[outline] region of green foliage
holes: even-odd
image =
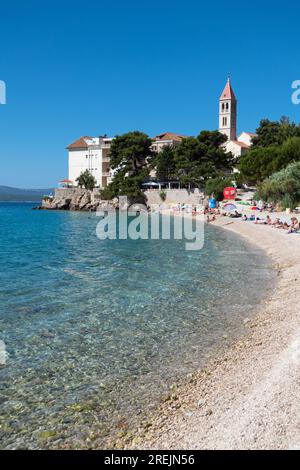
[[[285,168],[280,171],[275,173],[260,184],[257,191],[258,197],[266,201],[271,201],[280,205],[283,209],[287,207],[294,208],[300,201],[300,161],[290,164]]]
[[[292,137],[300,137],[300,125],[297,126],[294,122],[290,122],[289,118],[285,117],[281,117],[280,121],[271,121],[267,119],[260,120],[260,124],[256,132],[258,137],[254,137],[252,142],[253,148],[274,146],[275,145],[281,145],[288,139]]]
[[[111,198],[120,195],[125,195],[131,198],[139,200],[144,200],[144,195],[140,188],[143,181],[149,176],[149,172],[154,156],[151,149],[152,141],[146,134],[138,131],[134,131],[116,137],[112,142],[110,154],[110,164],[111,168],[116,170],[113,181],[107,188],[106,195],[110,194]]]
[[[225,187],[232,186],[232,179],[229,178],[221,175],[214,178],[210,179],[206,181],[205,188],[205,194],[208,195],[214,194],[215,198],[219,201],[223,200],[223,191]]]
[[[174,147],[170,146],[165,146],[156,156],[153,161],[153,166],[156,170],[156,175],[159,180],[164,181],[169,181],[176,178],[175,156],[175,152]]]
[[[190,185],[198,187],[204,184],[207,179],[217,176],[219,172],[232,169],[232,153],[225,153],[225,149],[219,146],[226,141],[226,136],[216,131],[202,131],[197,138],[191,137],[185,138],[175,150],[175,165],[177,177],[183,185]]]
[[[262,181],[280,168],[278,164],[280,157],[280,147],[271,146],[273,147],[261,148],[255,148],[251,149],[245,154],[241,156],[239,161],[238,168],[240,172],[240,177],[243,182],[246,182],[251,184],[255,184]]]
[[[239,162],[240,178],[245,182],[254,184],[261,182],[266,178],[285,167],[290,163],[300,160],[300,137],[289,137],[283,144],[279,146],[260,147],[252,149],[241,157]]]
[[[161,191],[159,195],[160,195],[161,200],[164,202],[166,199],[167,195],[165,191]]]
[[[300,137],[290,137],[283,143],[281,149],[279,162],[278,162],[281,167],[282,168],[288,164],[292,162],[299,161],[300,159]]]
[[[137,175],[141,169],[144,169],[153,159],[154,155],[151,149],[152,141],[146,134],[138,131],[133,131],[116,137],[112,142],[110,153],[110,164],[111,168],[123,173],[124,174]]]
[[[79,187],[84,187],[84,188],[89,190],[93,190],[96,185],[96,180],[92,174],[87,170],[86,170],[80,174],[80,176],[76,179],[76,183],[77,181]]]
[[[112,189],[111,185],[109,185],[105,188],[102,188],[100,191],[99,197],[98,195],[94,196],[98,199],[98,198],[102,200],[112,200],[116,195],[114,192],[113,187]]]

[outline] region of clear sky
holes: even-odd
[[[142,0],[73,0],[13,1],[0,1],[0,79],[7,83],[7,105],[0,105],[0,184],[22,187],[42,188],[56,185],[58,180],[67,176],[67,145],[82,135],[118,134],[138,129],[152,136],[165,131],[193,135],[204,129],[217,129],[218,98],[225,84],[228,71],[231,75],[232,85],[238,100],[238,130],[254,131],[261,118],[279,119],[281,115],[289,115],[295,122],[300,122],[300,107],[291,103],[291,83],[300,78],[300,51],[299,30],[300,4],[296,1],[252,1]]]

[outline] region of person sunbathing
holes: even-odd
[[[265,222],[266,225],[271,225],[272,223],[271,217],[268,215],[267,216]]]
[[[295,233],[299,231],[300,227],[300,225],[298,219],[296,217],[292,217],[291,220],[291,225],[289,227],[288,233]]]
[[[241,215],[236,209],[235,212],[231,214],[230,215],[231,218],[238,218],[242,217],[242,213]]]
[[[266,219],[261,219],[257,218],[257,220],[253,223],[257,224],[270,225],[272,223],[271,219],[269,215],[267,215]]]
[[[277,228],[277,225],[278,227],[281,223],[280,218],[277,217],[271,224],[273,227]]]
[[[279,224],[278,224],[274,227],[277,228],[287,230],[290,228],[289,224],[286,222],[281,222],[280,220]]]

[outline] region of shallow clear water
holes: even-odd
[[[85,213],[33,211],[31,204],[0,204],[0,339],[5,341],[8,353],[7,364],[0,368],[0,439],[2,448],[95,447],[105,445],[110,436],[125,433],[145,413],[154,408],[171,384],[204,365],[210,355],[231,341],[243,331],[243,318],[251,316],[261,298],[262,287],[272,282],[273,276],[263,252],[254,249],[237,236],[212,227],[206,228],[204,249],[200,251],[185,251],[183,241],[99,241],[95,234],[97,216]]]

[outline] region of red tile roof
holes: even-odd
[[[155,136],[153,140],[167,140],[180,141],[185,138],[186,138],[186,136],[173,133],[169,132],[168,132]]]
[[[88,148],[88,146],[85,139],[87,139],[89,140],[93,138],[88,136],[84,136],[69,145],[67,148],[68,149],[77,149],[81,148],[84,149]]]
[[[236,101],[236,99],[235,95],[231,86],[230,79],[228,78],[227,82],[223,91],[220,97],[220,100],[223,100],[230,99],[234,101]]]

